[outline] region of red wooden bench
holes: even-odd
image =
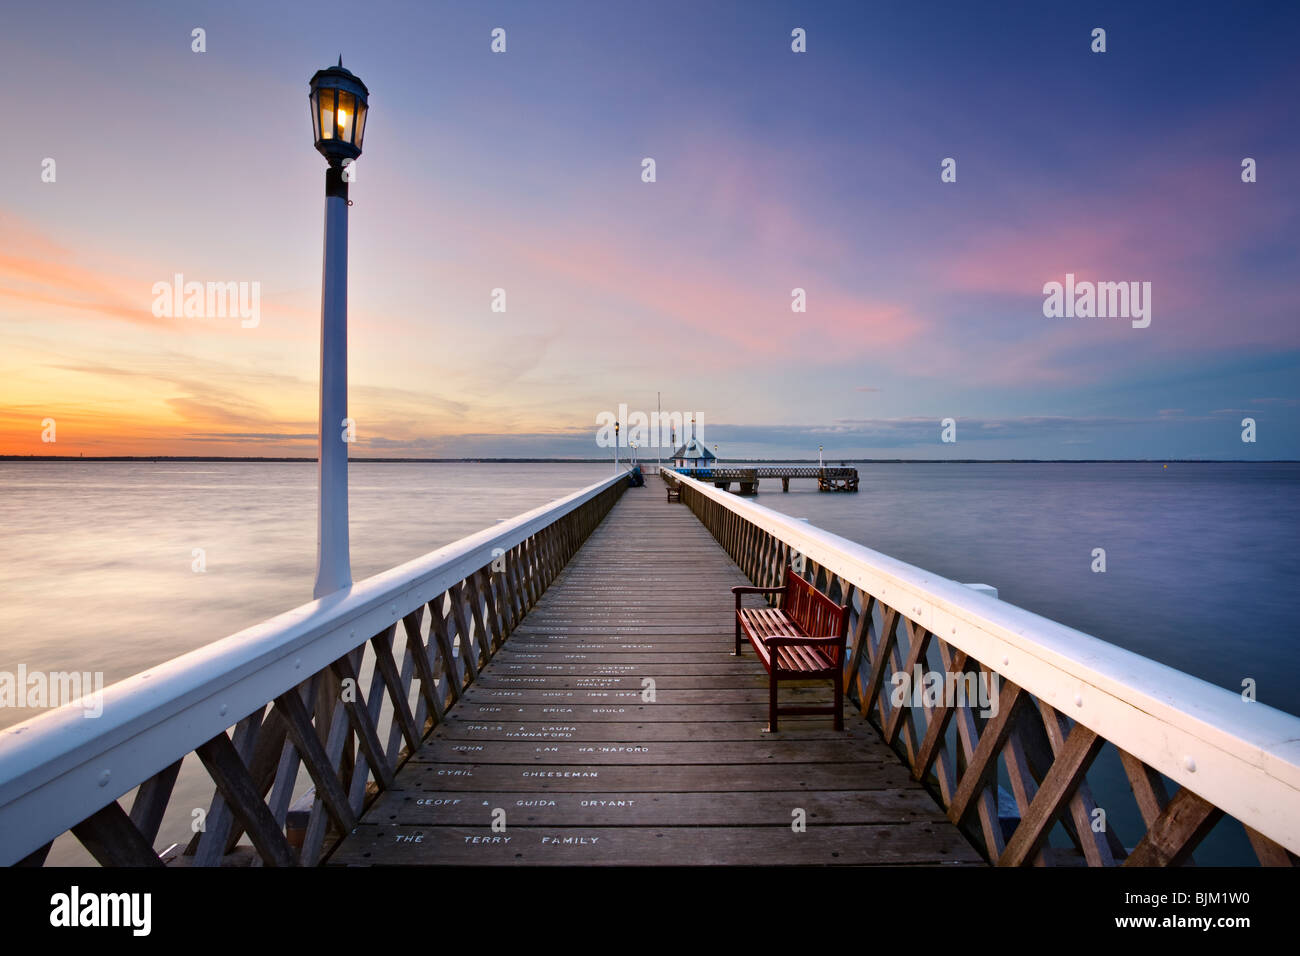
[[[753,646],[769,675],[769,732],[778,730],[778,714],[797,715],[832,714],[836,730],[843,730],[843,681],[841,671],[845,655],[848,607],[836,604],[788,567],[784,585],[774,588],[743,586],[733,587],[736,611],[734,655],[742,654],[742,632]],[[834,687],[834,704],[826,707],[778,707],[777,690],[780,680],[830,679]],[[779,608],[743,608],[740,603],[744,594],[780,594]]]

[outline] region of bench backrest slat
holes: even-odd
[[[816,589],[810,582],[795,573],[792,567],[787,567],[785,600],[782,610],[810,636],[815,637],[840,636],[847,624],[847,607],[839,605]]]

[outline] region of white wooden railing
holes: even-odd
[[[231,862],[245,833],[244,858],[271,866],[317,863],[339,836],[349,832],[366,805],[391,783],[396,769],[440,720],[626,488],[626,475],[617,475],[347,588],[105,688],[102,715],[90,720],[75,702],[0,731],[0,864],[42,865],[54,839],[70,830],[104,865],[159,865],[155,844],[184,757],[195,753],[216,787],[202,827],[171,861],[204,866]],[[301,767],[315,786],[300,828],[287,825]],[[117,801],[135,790],[129,812]]]
[[[1300,847],[1300,719],[810,525],[698,481],[664,471],[664,480],[682,486],[682,502],[690,507],[756,585],[775,586],[791,563],[823,592],[852,607],[845,670],[846,690],[918,779],[928,784],[947,812],[993,863],[1168,865],[1187,862],[1198,843],[1226,814],[1240,821],[1261,864],[1294,864]],[[1117,749],[1145,830],[1118,836],[1113,825],[1096,826],[1115,814],[1100,815],[1087,775],[1107,742]],[[978,704],[904,696],[895,707],[893,675],[930,671],[967,680],[969,674],[996,687],[996,712],[981,717]],[[1049,835],[1059,822],[1072,847],[1050,847]],[[1170,795],[1165,779],[1181,788]]]

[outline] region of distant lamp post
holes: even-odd
[[[615,426],[616,437],[614,467],[614,472],[616,475],[618,471],[619,453],[619,441],[620,423],[616,421]]]
[[[348,181],[345,166],[361,155],[368,108],[368,90],[359,78],[343,67],[340,56],[338,65],[317,71],[311,79],[309,97],[316,149],[327,159],[325,222],[321,316],[321,366],[318,444],[319,455],[318,542],[314,597],[319,598],[352,585],[350,566],[348,511],[348,448],[345,440],[347,411],[347,311]]]

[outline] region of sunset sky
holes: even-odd
[[[1114,3],[1067,11],[1052,3],[969,3],[940,11],[909,3],[727,3],[315,3],[309,16],[264,3],[51,3],[7,8],[0,54],[7,104],[0,195],[0,454],[311,455],[315,450],[324,164],[311,142],[307,80],[339,57],[370,86],[371,112],[350,209],[350,410],[358,425],[354,456],[597,456],[596,415],[619,406],[698,413],[724,459],[800,456],[954,458],[1300,458],[1300,116],[1300,7],[1294,4]],[[188,280],[261,283],[261,319],[154,317],[152,287],[180,273]],[[1153,320],[1044,317],[1044,282],[1150,281]],[[492,28],[507,30],[507,53],[489,51]],[[957,420],[957,443],[940,442],[940,420]],[[1090,51],[1092,28],[1107,30],[1107,53]],[[490,312],[492,289],[506,289],[507,313]],[[957,160],[957,182],[939,181],[944,157]],[[1242,183],[1242,158],[1256,159],[1258,182]],[[807,53],[791,52],[793,28],[807,30]],[[791,312],[793,288],[807,290],[807,313]],[[1242,418],[1257,420],[1257,442],[1242,443]],[[642,158],[655,158],[657,182],[641,182]],[[191,52],[193,28],[206,30],[206,53]],[[41,442],[44,419],[55,419],[57,442]],[[42,182],[44,159],[56,160],[56,182]]]

